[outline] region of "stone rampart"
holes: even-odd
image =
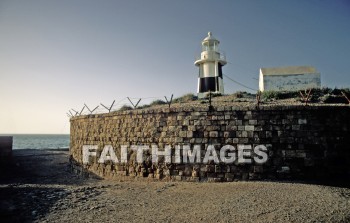
[[[329,179],[350,176],[350,131],[350,107],[345,105],[337,106],[318,105],[314,106],[262,106],[258,109],[254,106],[241,107],[233,106],[215,107],[211,110],[204,106],[193,108],[184,107],[172,108],[162,107],[75,117],[71,119],[71,142],[70,149],[72,166],[76,171],[87,174],[93,174],[110,179],[132,179],[202,181],[223,181],[273,179]],[[207,145],[213,145],[219,154],[220,149],[225,145],[230,145],[235,148],[236,156],[235,162],[228,164],[222,162],[218,163],[212,162],[202,163]],[[189,145],[192,150],[196,144],[201,147],[201,163],[175,163],[175,146]],[[161,156],[159,163],[152,163],[151,154],[151,146],[156,146],[161,150],[167,146],[171,146],[171,163],[166,163]],[[97,163],[104,147],[109,145],[113,147],[119,162]],[[257,155],[252,152],[257,145],[264,145],[267,149],[268,160],[264,163],[258,163],[253,160]],[[90,156],[88,164],[83,164],[83,145],[94,145],[98,147],[96,156]],[[149,150],[145,152],[144,161],[140,163],[136,162],[136,151],[131,149],[131,145],[140,145],[149,146]],[[252,159],[251,163],[238,163],[238,148],[244,146],[246,159]],[[127,163],[121,163],[121,146],[127,146]]]

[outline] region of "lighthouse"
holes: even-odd
[[[204,98],[208,92],[219,94],[224,94],[224,90],[222,72],[222,67],[227,63],[226,60],[225,55],[219,52],[219,41],[213,37],[211,32],[209,32],[207,37],[202,41],[202,51],[200,57],[195,60],[194,64],[199,67],[198,86],[197,92],[198,98]]]

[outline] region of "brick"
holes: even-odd
[[[187,136],[188,138],[192,138],[193,136],[193,131],[187,131]]]
[[[234,179],[235,175],[234,173],[225,173],[225,178],[229,178]]]
[[[218,131],[210,131],[209,133],[209,137],[216,138],[214,137],[219,137],[219,135]]]
[[[206,172],[211,173],[211,172],[215,172],[215,166],[213,165],[206,165],[205,168],[206,168]]]
[[[179,133],[179,137],[187,137],[187,131],[180,131]]]
[[[307,119],[298,119],[298,123],[299,125],[303,124],[307,124]]]
[[[257,120],[249,120],[248,124],[249,122],[249,125],[257,125]]]
[[[271,138],[272,136],[272,132],[271,131],[267,131],[265,132],[266,138]]]
[[[245,130],[245,126],[237,126],[237,130],[241,131]]]
[[[223,180],[220,178],[212,177],[208,177],[208,182],[220,182]]]
[[[221,173],[222,171],[222,169],[220,165],[215,165],[215,173]]]
[[[253,172],[256,173],[262,173],[263,171],[263,166],[254,166],[253,168]]]
[[[292,125],[292,130],[300,130],[300,125]]]

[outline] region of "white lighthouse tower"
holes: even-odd
[[[222,72],[222,67],[227,63],[226,60],[225,55],[220,53],[218,46],[220,42],[212,36],[212,32],[209,32],[207,37],[202,41],[202,50],[200,58],[197,59],[194,64],[199,67],[198,87],[197,91],[198,95],[198,98],[203,98],[209,91],[213,93],[220,94],[224,94],[224,90]]]

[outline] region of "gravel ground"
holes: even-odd
[[[19,150],[14,152],[16,165],[10,169],[2,170],[0,181],[0,222],[154,222],[350,222],[350,189],[346,188],[297,183],[265,182],[200,183],[176,182],[121,182],[93,179],[81,179],[68,171],[68,151],[47,151]]]

